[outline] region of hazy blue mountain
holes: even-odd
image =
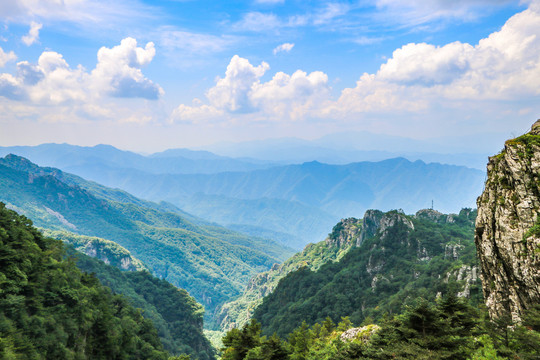
[[[507,138],[507,134],[496,134],[452,137],[443,141],[439,139],[418,140],[409,138],[364,132],[342,132],[327,135],[316,140],[307,140],[295,138],[279,138],[236,143],[226,142],[205,146],[205,149],[221,155],[233,157],[244,156],[287,163],[301,163],[315,160],[320,162],[332,164],[344,164],[363,161],[378,161],[398,157],[403,157],[411,161],[421,160],[425,162],[436,162],[446,164],[465,166],[484,170],[488,155],[496,151],[501,141]]]
[[[214,174],[192,174],[156,175],[135,171],[127,172],[120,169],[109,169],[105,185],[121,188],[140,197],[152,200],[166,200],[193,214],[224,224],[248,225],[291,234],[307,242],[321,240],[326,234],[324,229],[344,217],[357,216],[369,208],[378,208],[386,211],[397,207],[411,213],[418,208],[430,207],[433,199],[436,208],[444,212],[457,212],[463,206],[474,207],[477,195],[482,190],[484,175],[481,171],[464,167],[432,163],[428,164],[420,161],[412,162],[402,158],[398,158],[377,162],[365,162],[342,165],[332,165],[315,162],[277,167],[247,172],[230,172]]]
[[[6,203],[8,207],[32,219],[37,226],[57,230],[65,230],[82,235],[95,236],[116,242],[128,250],[137,258],[146,264],[153,274],[189,291],[191,295],[205,306],[210,318],[215,307],[226,300],[239,294],[251,276],[272,266],[275,262],[280,262],[290,255],[292,251],[269,240],[250,237],[216,226],[201,226],[175,213],[158,210],[161,205],[145,206],[142,200],[137,201],[124,194],[123,198],[131,201],[115,201],[108,199],[122,193],[117,190],[110,190],[94,185],[101,192],[94,192],[91,188],[85,189],[76,184],[77,177],[64,173],[57,169],[38,167],[25,159],[12,155],[0,160],[0,200]]]
[[[91,147],[86,147],[64,144],[44,144],[36,146],[26,146],[0,147],[0,157],[12,153],[24,157],[41,166],[50,166],[85,177],[90,173],[106,173],[109,168],[135,169],[144,172],[157,174],[196,173],[212,173],[226,171],[246,171],[270,167],[269,162],[246,159],[239,160],[217,155],[204,151],[194,151],[186,149],[175,149],[147,156],[127,151],[120,150],[110,145],[98,145]]]
[[[44,145],[22,150],[35,152],[41,161],[47,156],[71,165],[63,169],[110,187],[122,189],[141,198],[157,202],[164,201],[206,220],[228,226],[242,226],[250,234],[270,234],[274,232],[286,234],[277,238],[285,244],[300,249],[306,243],[325,239],[326,229],[344,217],[357,216],[369,208],[379,208],[386,211],[396,208],[412,211],[416,209],[430,207],[433,199],[436,208],[445,212],[456,212],[463,206],[474,207],[477,194],[482,190],[484,177],[481,171],[463,167],[418,161],[412,162],[404,158],[397,158],[374,162],[359,162],[342,165],[325,164],[316,161],[292,165],[283,165],[254,170],[218,172],[215,167],[202,173],[175,174],[154,173],[161,169],[145,165],[149,161],[175,161],[182,155],[190,154],[201,167],[209,167],[209,161],[217,161],[223,164],[232,159],[223,159],[211,153],[177,149],[170,150],[147,157],[106,146],[86,148],[63,145]],[[289,152],[288,143],[304,146],[309,142],[304,140],[278,139],[272,143],[274,151]],[[319,141],[334,143],[338,140],[327,137]],[[191,170],[196,171],[198,167],[192,166]],[[250,163],[253,167],[263,165]],[[95,186],[86,184],[87,189]]]

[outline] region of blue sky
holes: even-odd
[[[202,146],[222,141],[242,141],[284,137],[312,139],[336,132],[368,131],[374,133],[422,139],[477,135],[505,138],[525,131],[540,113],[540,1],[472,0],[445,1],[395,0],[324,1],[257,0],[243,1],[28,0],[0,2],[0,145],[32,145],[47,142],[64,142],[83,145],[106,143],[126,149],[150,152],[170,148]]]

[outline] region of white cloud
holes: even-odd
[[[330,22],[334,19],[341,16],[345,15],[350,9],[349,5],[342,3],[328,3],[325,8],[318,11],[314,17],[313,22],[315,25],[319,25],[326,24]]]
[[[218,78],[215,86],[207,91],[208,104],[197,104],[193,106],[189,106],[182,104],[173,111],[172,118],[177,120],[199,122],[197,121],[250,114],[256,114],[260,118],[272,120],[301,119],[311,114],[328,100],[329,96],[328,78],[326,74],[318,71],[309,74],[299,70],[291,75],[280,72],[276,73],[267,83],[259,81],[269,69],[269,65],[264,62],[257,66],[253,66],[248,60],[235,55],[231,60],[227,68],[224,78]]]
[[[155,48],[152,42],[147,43],[145,48],[137,47],[137,41],[131,37],[121,40],[121,44],[110,49],[103,46],[98,52],[98,62],[95,69],[91,72],[94,83],[98,90],[105,91],[109,94],[115,97],[138,97],[150,99],[156,99],[164,93],[161,87],[145,77],[142,73],[141,68],[149,64],[155,55]]]
[[[207,96],[213,106],[230,112],[248,112],[252,111],[252,104],[250,100],[250,92],[253,86],[259,82],[259,80],[269,68],[268,64],[264,62],[255,67],[250,64],[248,60],[235,55],[231,60],[228,66],[224,77],[217,80],[216,86],[212,88],[207,92]]]
[[[259,12],[250,12],[245,14],[241,20],[232,26],[236,30],[240,30],[258,32],[271,30],[279,28],[285,25],[281,21],[276,15],[272,14],[267,14]]]
[[[507,21],[501,30],[480,41],[476,46],[465,43],[455,42],[440,47],[423,43],[406,45],[394,52],[392,57],[374,74],[364,74],[358,81],[355,88],[345,89],[336,103],[327,110],[345,115],[353,113],[404,111],[425,111],[430,108],[443,107],[452,107],[454,102],[465,101],[513,101],[518,102],[522,99],[540,96],[540,10],[532,5],[529,9],[515,15]]]
[[[168,29],[162,29],[160,36],[160,45],[170,50],[179,50],[185,54],[192,55],[196,54],[201,55],[220,52],[223,51],[232,45],[238,42],[238,38],[233,36],[224,35],[220,36],[205,34],[194,33],[183,31]]]
[[[13,51],[5,52],[0,46],[0,67],[4,67],[7,62],[16,60],[17,58],[17,57]]]
[[[456,18],[462,20],[473,19],[481,15],[495,6],[507,4],[512,0],[452,0],[454,1],[438,0],[427,1],[419,0],[376,0],[375,3],[383,16],[394,21],[408,25],[416,25],[444,18]]]
[[[12,22],[27,23],[29,19],[34,19],[69,22],[76,24],[78,26],[86,27],[94,33],[104,28],[108,29],[127,24],[139,24],[143,21],[147,21],[152,18],[156,17],[157,12],[156,8],[144,4],[138,0],[117,0],[113,1],[105,0],[2,0],[0,3],[0,13],[3,19]],[[96,28],[96,24],[101,25]]]
[[[295,44],[293,43],[284,43],[280,45],[273,49],[273,54],[275,55],[280,52],[290,52],[293,48]]]
[[[263,63],[258,66],[251,65],[248,60],[236,56],[231,60],[224,78],[218,79],[217,84],[207,92],[208,104],[188,106],[182,105],[177,110],[183,114],[183,121],[204,114],[228,120],[242,118],[241,113],[250,113],[245,119],[263,119],[281,121],[316,118],[349,120],[383,115],[386,119],[398,119],[406,114],[428,116],[455,113],[462,110],[464,106],[475,107],[481,103],[487,108],[494,108],[503,103],[508,106],[515,105],[516,113],[523,108],[523,101],[535,101],[540,95],[540,5],[537,1],[526,10],[511,17],[501,29],[475,44],[455,42],[440,46],[424,43],[412,43],[395,50],[390,58],[374,73],[364,73],[353,87],[343,89],[338,99],[332,99],[327,76],[321,72],[306,73],[300,70],[291,75],[280,72],[276,73],[270,81],[261,81],[269,66]]]
[[[16,76],[5,73],[0,75],[0,95],[11,100],[30,101],[32,105],[61,105],[78,104],[85,105],[92,104],[108,96],[117,97],[157,99],[163,92],[162,88],[143,76],[140,68],[150,63],[156,53],[152,43],[148,43],[145,48],[137,47],[136,41],[131,38],[126,38],[117,46],[110,49],[103,47],[98,52],[98,62],[95,69],[90,73],[81,66],[72,69],[60,53],[49,51],[42,52],[36,65],[25,61],[18,62]]]
[[[42,24],[32,21],[30,27],[29,32],[27,35],[23,36],[21,40],[28,46],[29,46],[38,41],[39,36],[39,32],[42,27]]]

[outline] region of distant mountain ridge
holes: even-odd
[[[147,156],[128,151],[120,150],[110,145],[101,144],[91,147],[87,147],[65,144],[44,144],[36,146],[24,146],[0,147],[0,157],[12,153],[24,157],[41,166],[55,167],[85,177],[85,172],[90,170],[98,172],[108,168],[133,169],[153,174],[202,173],[212,173],[226,171],[247,171],[272,166],[272,162],[252,159],[235,159],[228,157],[216,155],[209,152],[184,149],[173,149]]]
[[[207,152],[194,152],[183,149],[170,150],[147,157],[102,145],[90,148],[51,144],[12,150],[31,152],[35,156],[46,162],[66,165],[63,169],[73,171],[78,175],[107,186],[124,190],[141,198],[157,202],[165,201],[206,220],[235,228],[254,236],[274,236],[285,245],[300,249],[307,243],[324,239],[328,228],[344,217],[357,216],[370,208],[385,210],[400,208],[407,212],[430,206],[433,199],[437,208],[444,212],[455,212],[464,206],[474,206],[476,195],[482,190],[484,174],[480,171],[464,167],[395,158],[377,162],[359,162],[342,165],[326,164],[316,161],[299,164],[274,166],[268,163],[249,163],[250,170],[239,170],[228,164],[230,158],[222,158]],[[174,165],[158,168],[152,161],[178,161],[175,156],[187,154],[193,157],[194,167]],[[207,161],[217,161],[221,167],[210,166]],[[192,171],[199,171],[202,166],[204,173],[185,173]]]

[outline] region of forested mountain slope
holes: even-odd
[[[4,204],[0,203],[0,295],[0,357],[8,359],[24,358],[41,359],[75,359],[126,358],[167,359],[168,355],[163,349],[151,320],[145,320],[123,297],[114,295],[95,278],[78,270],[73,262],[64,259],[63,244],[59,241],[45,238],[32,226],[30,221],[5,208]]]
[[[274,265],[271,270],[255,275],[249,282],[246,288],[240,297],[224,304],[220,309],[216,319],[221,329],[225,331],[235,327],[242,327],[249,321],[254,311],[262,302],[264,297],[270,294],[275,288],[280,280],[288,274],[301,268],[305,267],[311,270],[316,271],[327,262],[340,260],[347,252],[357,245],[359,240],[367,236],[374,231],[370,223],[374,219],[380,218],[383,214],[379,211],[369,210],[363,220],[353,218],[343,219],[335,225],[332,231],[325,240],[314,244],[308,244],[303,251],[296,254],[281,264]]]
[[[83,235],[99,237],[116,242],[127,249],[147,266],[154,275],[165,279],[177,286],[185,289],[206,307],[209,320],[217,305],[239,294],[251,276],[270,267],[288,256],[292,252],[268,240],[253,238],[215,226],[198,225],[177,214],[145,206],[143,200],[138,203],[124,193],[117,193],[128,202],[107,200],[116,192],[98,187],[99,192],[82,188],[74,182],[73,177],[55,169],[40,168],[20,157],[8,156],[0,161],[0,200],[6,202],[8,206],[32,219],[37,226],[57,230],[66,230]]]
[[[321,322],[328,316],[336,323],[342,316],[349,316],[352,322],[358,325],[368,317],[377,319],[386,313],[396,313],[404,303],[422,296],[427,299],[433,299],[439,294],[458,293],[462,296],[470,296],[477,301],[481,298],[473,237],[476,211],[464,209],[457,215],[444,215],[432,210],[419,211],[415,216],[408,216],[395,210],[373,217],[373,235],[364,237],[358,231],[357,246],[348,251],[338,262],[328,262],[315,271],[306,266],[290,273],[282,279],[272,293],[265,297],[262,303],[255,311],[253,316],[262,323],[264,332],[268,334],[276,333],[281,336],[285,336],[305,321],[309,325]]]
[[[151,320],[155,327],[165,350],[174,355],[187,354],[191,355],[193,359],[202,360],[214,359],[214,351],[209,342],[203,335],[203,320],[204,308],[199,304],[184,290],[175,287],[166,281],[155,278],[149,273],[145,271],[122,271],[101,261],[83,254],[68,246],[67,250],[69,255],[75,259],[77,267],[85,272],[93,274],[99,279],[102,284],[108,287],[115,293],[124,295],[132,306],[141,310],[144,317]]]

